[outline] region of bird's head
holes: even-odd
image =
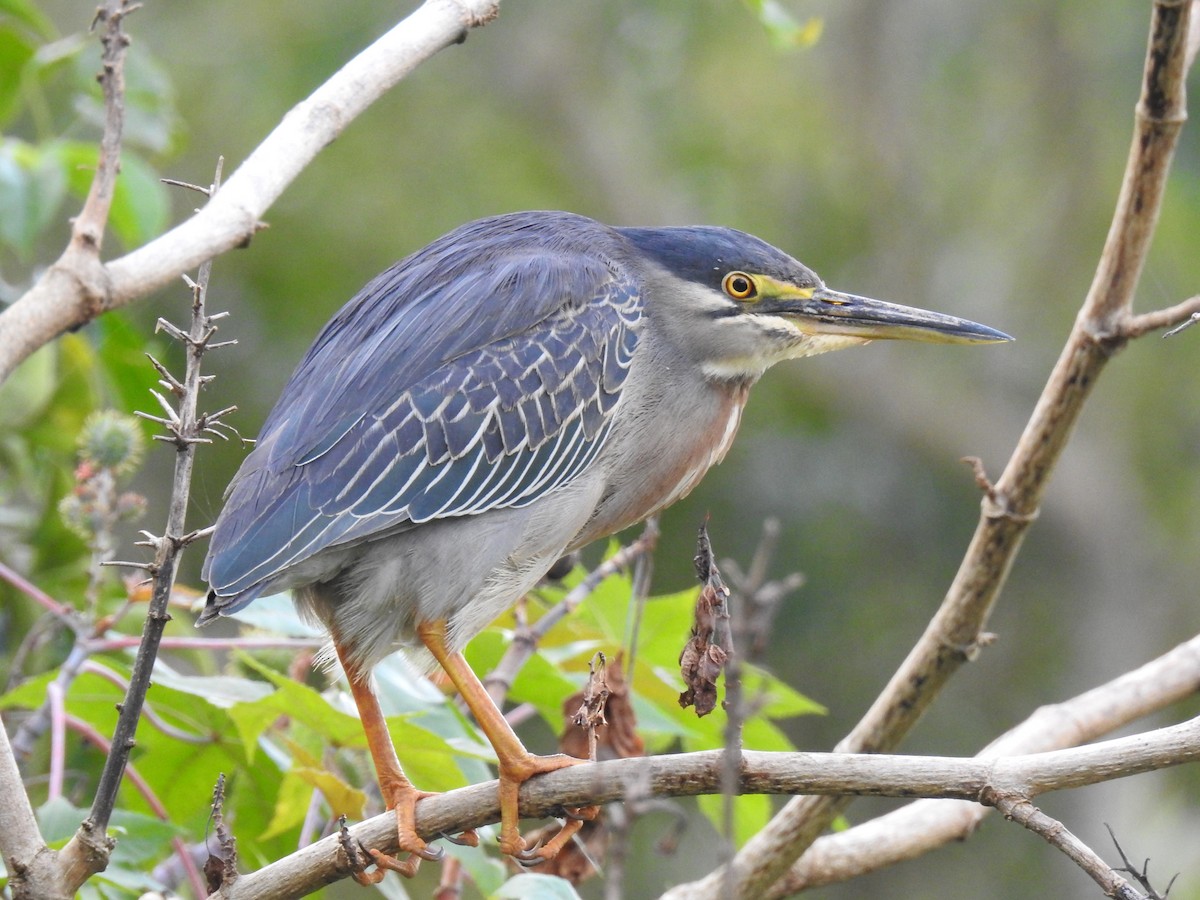
[[[772,364],[784,359],[806,357],[882,338],[950,344],[1009,342],[1010,335],[966,319],[830,290],[813,271],[782,251],[749,234],[724,227],[688,227],[619,229],[642,258],[648,293],[647,310],[704,369],[709,377],[720,379],[756,378]]]

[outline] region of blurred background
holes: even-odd
[[[525,208],[564,208],[614,224],[723,224],[749,231],[791,252],[838,289],[970,317],[1016,335],[1014,345],[968,348],[880,344],[777,367],[758,386],[731,454],[692,495],[665,514],[654,590],[689,587],[695,528],[707,513],[717,554],[747,562],[769,515],[783,526],[773,577],[800,570],[808,580],[780,613],[766,662],[781,678],[828,707],[830,714],[783,723],[800,748],[828,750],[862,714],[935,612],[977,521],[979,493],[961,456],[977,455],[997,478],[1065,339],[1088,285],[1108,226],[1129,143],[1149,20],[1148,2],[880,3],[785,0],[791,14],[822,26],[814,46],[783,50],[746,4],[652,0],[558,3],[508,1],[496,21],[425,64],[328,147],[266,215],[270,228],[216,262],[210,306],[233,312],[221,331],[240,344],[217,357],[207,407],[240,406],[232,424],[252,436],[318,327],[373,274],[462,221]],[[1164,342],[1152,335],[1130,346],[1105,372],[1073,437],[989,626],[998,640],[961,673],[901,749],[912,753],[971,754],[1040,705],[1069,697],[1146,661],[1200,630],[1200,404],[1196,400],[1200,328]],[[396,3],[149,2],[128,24],[135,41],[158,61],[138,77],[172,94],[177,120],[145,154],[167,175],[207,185],[218,153],[230,173],[288,109],[397,19]],[[813,891],[814,897],[1095,897],[1099,891],[1071,863],[1016,826],[991,818],[971,840],[855,883]],[[1112,861],[1107,822],[1136,860],[1149,856],[1158,875],[1181,874],[1172,896],[1200,898],[1200,772],[1193,767],[1045,798],[1045,809]],[[1200,140],[1186,128],[1136,306],[1143,311],[1175,303],[1200,291]],[[674,859],[653,859],[649,829],[633,897],[701,873],[692,860],[716,841],[708,825],[697,823]],[[200,454],[191,524],[211,522],[243,452],[233,443]],[[187,294],[167,290],[127,312],[132,331],[148,336],[158,315],[183,318]],[[139,488],[150,496],[150,521],[162,521],[172,454],[151,451]],[[66,1],[39,4],[64,35],[84,29],[92,8]],[[17,287],[35,271],[37,252],[7,267],[3,278]],[[1166,724],[1200,712],[1195,698],[1149,724]],[[168,221],[185,218],[195,199],[174,192]],[[889,807],[861,800],[848,813],[853,823]],[[181,578],[198,586],[200,552],[188,557]],[[61,247],[66,224],[46,236],[45,248]]]

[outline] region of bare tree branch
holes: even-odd
[[[1034,753],[1072,746],[1091,740],[1194,694],[1200,681],[1200,635],[1150,662],[1107,683],[1068,700],[1039,708],[1026,720],[987,746],[979,756],[995,756]],[[978,804],[939,800],[923,800],[836,834],[823,836],[766,895],[771,898],[790,895],[809,888],[846,880],[922,855],[939,846],[969,837],[990,810]]]
[[[885,751],[895,746],[922,715],[954,673],[977,654],[981,635],[1027,530],[1036,517],[1045,488],[1085,402],[1108,360],[1125,344],[1134,293],[1157,221],[1169,166],[1185,116],[1185,52],[1189,30],[1190,0],[1159,0],[1154,4],[1141,95],[1136,111],[1134,135],[1116,210],[1093,282],[1065,346],[1002,477],[985,492],[979,524],[950,589],[926,631],[862,720],[835,748],[842,752]],[[736,869],[734,897],[761,897],[848,804],[849,797],[797,797],[744,846],[730,865]],[[721,870],[667,894],[672,897],[707,898],[722,897],[727,875]]]
[[[107,310],[127,305],[219,254],[249,241],[266,211],[314,157],[368,107],[418,65],[442,49],[463,40],[470,29],[484,24],[498,14],[498,0],[428,0],[418,9],[353,59],[305,100],[296,105],[232,175],[223,189],[190,219],[137,250],[101,266],[96,255],[84,260],[69,248],[28,293],[0,313],[0,383],[31,353],[68,329],[79,327]]]
[[[1079,748],[1015,757],[966,759],[834,753],[772,753],[744,750],[738,793],[949,797],[976,801],[999,792],[1030,797],[1049,791],[1083,786],[1173,765],[1200,760],[1200,722],[1200,717],[1176,726]],[[623,800],[627,784],[640,783],[648,796],[687,796],[721,792],[725,776],[724,751],[714,751],[622,759],[577,766],[535,778],[521,787],[520,800],[523,815],[534,817],[553,815],[560,808]],[[291,899],[352,873],[336,834],[252,873],[212,895],[213,900]],[[426,798],[417,807],[417,832],[428,839],[499,821],[498,792],[494,781]],[[351,828],[351,837],[366,847],[396,853],[395,817],[390,811]]]
[[[54,872],[57,866],[56,855],[48,848],[43,840],[21,778],[6,730],[0,724],[0,851],[13,882],[11,886],[15,897],[22,896],[22,882],[55,883]],[[63,891],[60,896],[67,897],[68,893]],[[53,900],[53,894],[47,894],[48,899]]]
[[[1146,900],[1143,896],[1136,890],[1095,852],[1062,824],[1045,813],[1023,796],[1005,795],[988,797],[987,802],[999,810],[1008,820],[1017,822],[1044,839],[1074,862],[1102,888],[1106,896],[1119,900]]]

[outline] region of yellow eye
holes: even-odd
[[[731,298],[742,301],[752,299],[757,293],[756,285],[750,276],[740,271],[734,271],[726,275],[722,282],[722,288]]]

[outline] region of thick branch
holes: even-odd
[[[926,631],[866,715],[836,749],[843,752],[885,751],[895,746],[915,724],[952,675],[978,651],[977,642],[1030,524],[1036,518],[1045,488],[1087,398],[1106,362],[1127,340],[1123,328],[1131,318],[1132,299],[1158,217],[1169,164],[1185,115],[1184,60],[1192,3],[1162,0],[1154,5],[1141,97],[1136,109],[1134,137],[1116,210],[1094,280],[1062,353],[1001,479],[986,492],[979,524],[950,589]],[[731,864],[736,870],[735,897],[761,897],[848,804],[849,797],[795,799],[746,845]],[[721,870],[670,895],[713,898],[721,896],[729,881]]]
[[[1200,759],[1200,718],[1169,728],[1071,750],[998,759],[972,759],[832,753],[772,753],[744,751],[737,793],[774,794],[815,794],[906,797],[945,797],[972,800],[999,794],[1031,797],[1046,791],[1085,785]],[[522,814],[531,817],[553,815],[557,809],[622,800],[629,784],[637,784],[646,796],[688,796],[721,792],[725,775],[723,750],[623,759],[573,767],[530,780],[520,789]],[[296,897],[350,873],[335,834],[265,868],[244,876],[213,897],[225,900]],[[425,799],[417,806],[417,832],[426,839],[495,822],[499,816],[497,782],[488,782]],[[352,828],[352,836],[366,847],[396,853],[395,817],[390,811]]]
[[[12,886],[16,897],[22,896],[22,882],[52,885],[57,881],[55,854],[47,847],[41,836],[39,828],[29,801],[4,727],[0,723],[0,848],[6,868],[14,882]],[[64,889],[60,894],[65,897],[71,896]]]
[[[427,0],[422,6],[348,63],[315,92],[292,109],[198,214],[146,245],[110,263],[85,270],[64,255],[29,292],[0,314],[0,383],[33,352],[68,329],[77,328],[105,310],[126,305],[163,286],[207,260],[250,240],[267,209],[324,147],[339,135],[354,119],[419,64],[447,46],[462,41],[469,30],[494,18],[498,10],[497,0]]]

